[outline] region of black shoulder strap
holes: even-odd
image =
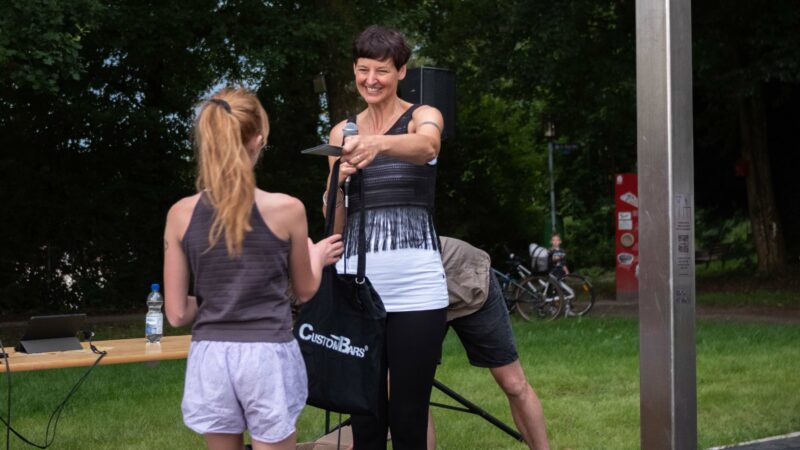
[[[365,194],[364,187],[365,183],[362,181],[359,185],[359,194],[362,202],[359,211],[359,224],[357,248],[358,258],[356,283],[362,283],[365,279],[366,257],[366,249],[367,245],[365,227],[366,217],[363,199]],[[362,169],[358,169],[357,176],[363,177]]]
[[[338,191],[338,181],[340,161],[337,159],[333,166],[331,171],[328,191],[326,215],[325,220],[325,236],[327,237],[332,236],[336,211],[336,203]]]
[[[406,112],[409,116],[413,115],[413,112],[420,107],[424,106],[426,105],[420,104],[412,104],[412,105]]]
[[[419,104],[412,104],[397,120],[395,124],[390,129],[389,134],[406,134],[408,131],[408,125],[411,121],[413,117],[413,112],[420,107],[425,105]]]

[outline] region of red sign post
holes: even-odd
[[[616,284],[617,300],[638,300],[638,266],[639,262],[638,207],[639,208],[637,174],[633,173],[616,174],[615,181],[615,228]]]

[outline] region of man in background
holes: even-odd
[[[448,326],[454,329],[466,351],[468,358],[472,366],[488,368],[499,386],[507,396],[514,422],[530,449],[549,449],[542,406],[535,392],[528,382],[518,358],[507,308],[498,282],[491,271],[491,260],[487,253],[463,241],[453,238],[441,237],[442,258],[446,276],[450,304],[447,313]],[[435,437],[432,417],[429,413],[428,450],[435,448]]]

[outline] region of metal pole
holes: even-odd
[[[548,143],[548,163],[550,179],[550,202],[551,224],[551,234],[556,233],[556,214],[555,203],[554,180],[553,148],[554,148],[552,138]]]
[[[639,280],[641,449],[696,449],[697,443],[695,328],[693,136],[691,61],[691,0],[636,0],[637,127],[640,210],[640,275]]]

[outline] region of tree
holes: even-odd
[[[371,2],[359,3],[348,17],[345,3],[262,2],[253,0],[213,1],[122,1],[109,4],[82,0],[74,2],[4,2],[0,37],[0,103],[7,114],[0,115],[0,173],[7,187],[0,194],[8,219],[1,222],[0,303],[1,313],[74,310],[94,311],[128,309],[141,305],[148,285],[161,277],[161,231],[168,206],[193,190],[194,167],[190,131],[197,103],[223,84],[243,84],[257,91],[271,118],[269,148],[257,170],[260,187],[293,194],[307,203],[312,232],[321,230],[320,198],[328,168],[324,159],[299,156],[299,149],[318,143],[328,124],[321,116],[320,96],[314,92],[312,80],[335,61],[339,71],[350,71],[350,58],[342,58],[353,36],[372,19],[396,6],[374,7]],[[338,9],[342,14],[324,14]]]
[[[543,133],[545,123],[555,122],[559,141],[579,143],[580,151],[558,158],[556,180],[558,213],[571,219],[572,228],[566,228],[567,240],[582,265],[611,265],[613,260],[613,174],[635,168],[635,76],[633,26],[633,3],[628,1],[572,2],[477,1],[464,8],[462,2],[437,2],[430,10],[431,17],[424,53],[439,64],[457,70],[460,121],[466,105],[478,105],[488,93],[508,106],[508,110],[525,110],[530,120],[524,136],[527,145],[518,151],[533,152],[536,156],[527,160],[527,172],[536,175],[532,183],[520,188],[537,200],[532,209],[542,213],[548,209],[547,198],[546,143]],[[523,225],[528,241],[540,239],[542,221],[535,219]],[[499,152],[505,137],[497,135],[487,151]],[[497,121],[507,117],[501,113],[488,120]],[[513,176],[514,170],[494,176]],[[459,142],[469,145],[469,138]]]
[[[57,21],[53,2],[25,3],[24,13],[35,19],[2,29],[2,42],[12,45],[15,69],[4,71],[0,101],[8,113],[2,116],[2,176],[9,189],[3,189],[0,199],[7,211],[0,232],[3,238],[0,309],[18,311],[95,310],[129,308],[141,304],[147,284],[161,278],[161,235],[167,207],[181,196],[192,192],[192,151],[188,137],[196,102],[220,80],[245,79],[248,67],[240,67],[241,53],[228,36],[247,18],[242,11],[215,1],[195,2],[173,0],[153,2],[118,2],[100,7],[85,1],[94,14],[84,18],[79,11],[66,12]],[[39,45],[49,45],[51,55],[63,55],[64,71],[40,69],[49,59],[24,59],[18,55],[37,55]],[[18,35],[45,35],[51,32],[63,37],[61,48],[55,38],[43,43],[33,39],[20,39]],[[55,20],[67,31],[50,30]],[[72,29],[89,30],[74,39]]]
[[[757,256],[759,273],[771,273],[783,270],[787,261],[782,221],[777,205],[771,165],[771,153],[782,150],[769,148],[768,113],[772,100],[765,92],[770,83],[800,84],[800,39],[796,31],[800,25],[800,8],[790,1],[748,3],[738,2],[702,2],[694,4],[693,12],[696,68],[695,85],[703,94],[703,104],[717,104],[704,110],[716,115],[719,121],[728,124],[730,130],[738,130],[738,136],[725,136],[717,139],[733,141],[746,171],[746,197]],[[725,150],[717,148],[717,154]]]

